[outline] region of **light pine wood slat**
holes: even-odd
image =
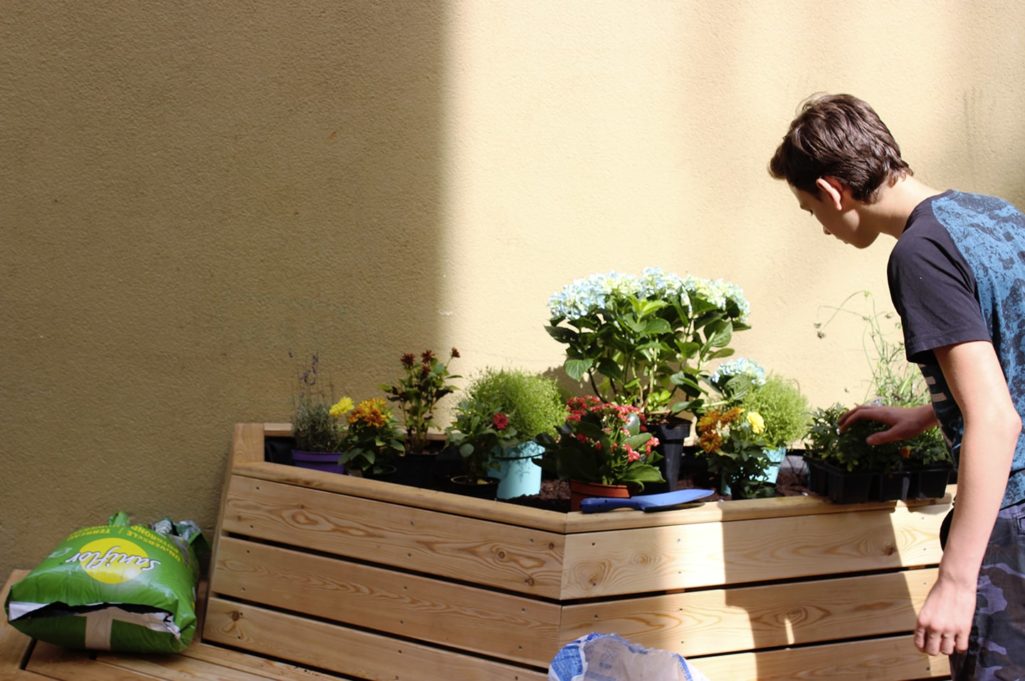
[[[546,681],[545,671],[525,668],[344,627],[246,605],[227,602],[213,597],[208,606],[207,637],[227,644],[320,669],[335,670],[357,678],[378,681],[420,681],[434,679],[449,681]]]
[[[900,681],[949,677],[949,664],[945,656],[930,657],[918,652],[914,647],[910,636],[897,636],[871,640],[801,648],[690,659],[691,663],[711,680],[792,681]]]
[[[937,538],[945,507],[933,506],[912,510],[905,508],[811,516],[588,533],[567,536],[562,599],[605,597],[614,595],[766,581],[937,564],[942,553]]]
[[[675,651],[687,657],[895,633],[913,630],[917,611],[935,580],[936,568],[911,571],[743,588],[706,590],[569,606],[564,609],[562,634],[564,643],[593,631],[618,634],[643,645]]]
[[[557,648],[561,608],[555,604],[473,587],[230,538],[223,538],[214,573],[213,591],[225,595],[418,640],[450,646],[534,665],[547,665],[551,657],[538,657],[539,651]]]
[[[217,646],[195,642],[182,654],[188,657],[252,674],[262,679],[271,679],[275,681],[327,681],[341,678],[345,681],[346,677],[340,677],[336,674],[328,675],[293,665]]]
[[[563,536],[464,517],[247,478],[233,475],[225,501],[223,530],[314,550],[437,574],[457,576],[469,581],[519,592],[550,597],[559,596]]]
[[[35,646],[27,669],[55,679],[65,679],[69,681],[150,681],[167,677],[156,677],[141,672],[113,667],[91,658],[87,652],[65,649],[42,642]]]
[[[332,492],[419,508],[553,532],[563,533],[570,514],[477,498],[430,489],[327,472],[311,470],[283,464],[267,462],[240,463],[233,468],[233,474],[255,479]]]
[[[29,665],[33,679],[57,679],[65,681],[178,681],[325,681],[343,678],[336,675],[328,675],[252,655],[199,643],[195,643],[180,655],[160,655],[105,653],[92,654],[85,651],[69,650],[40,641],[35,647]],[[11,677],[12,681],[30,681],[27,676]]]

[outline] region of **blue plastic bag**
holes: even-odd
[[[678,654],[664,650],[640,646],[614,634],[592,633],[575,640],[560,649],[549,665],[548,681],[709,681],[706,677]]]

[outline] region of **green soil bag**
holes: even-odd
[[[150,527],[129,524],[128,516],[121,511],[110,518],[108,525],[79,529],[64,539],[50,555],[23,579],[13,585],[4,607],[12,626],[34,638],[66,647],[127,652],[180,652],[190,644],[196,628],[196,589],[200,572],[199,559],[208,557],[208,548],[197,526],[190,521],[175,522],[165,519]]]

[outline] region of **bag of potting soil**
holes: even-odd
[[[209,550],[199,528],[191,521],[173,522],[167,518],[152,526],[130,525],[127,514],[118,511],[106,525],[79,529],[65,538],[30,574],[12,586],[4,608],[13,627],[32,637],[66,647],[127,652],[180,652],[190,644],[196,628],[196,589],[200,571],[199,560]]]
[[[656,679],[660,681],[709,681],[706,677],[678,654],[665,650],[641,646],[614,634],[591,633],[567,644],[560,649],[550,664],[548,671],[548,681],[650,681]]]

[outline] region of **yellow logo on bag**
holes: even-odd
[[[150,571],[159,565],[159,561],[149,558],[145,551],[135,543],[121,538],[110,537],[92,541],[86,544],[74,555],[68,559],[67,563],[77,562],[88,575],[98,581],[109,584],[117,584],[134,579],[144,572]]]

